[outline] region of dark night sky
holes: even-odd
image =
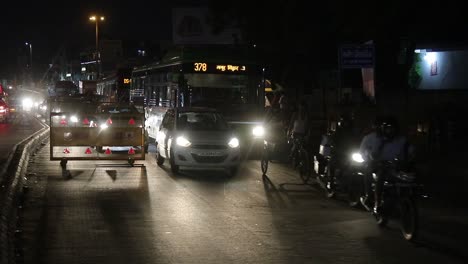
[[[3,4],[1,8],[0,37],[0,79],[15,68],[18,54],[28,53],[24,42],[31,42],[33,46],[33,63],[49,63],[64,44],[70,56],[78,56],[79,51],[95,45],[95,24],[87,19],[93,13],[99,13],[106,16],[106,21],[100,24],[100,38],[121,39],[126,45],[142,40],[171,40],[171,7],[206,6],[210,0],[154,0],[150,1],[136,0],[93,1],[89,0],[73,1],[33,1],[29,2],[13,0]],[[447,3],[434,5],[424,2],[419,3],[394,0],[389,2],[393,8],[383,2],[376,3],[370,0],[361,5],[347,0],[329,0],[325,2],[328,6],[328,13],[316,3],[311,9],[305,8],[301,9],[304,17],[301,21],[305,36],[317,28],[326,28],[326,23],[333,23],[333,14],[337,17],[343,17],[344,25],[362,26],[375,24],[372,20],[382,17],[379,12],[390,14],[381,25],[391,28],[398,25],[400,29],[408,29],[413,32],[417,32],[428,39],[438,39],[445,40],[456,39],[464,42],[468,37],[468,29],[466,25],[468,18],[460,5]],[[256,13],[280,2],[283,4],[289,0],[255,1],[240,0],[234,3],[240,5],[245,12]],[[282,26],[273,27],[268,24],[278,18],[264,14],[263,25],[273,32]],[[308,1],[290,0],[293,4],[308,6]],[[222,7],[230,2],[216,2]],[[405,17],[405,22],[400,21],[399,17]],[[373,6],[375,11],[368,7]]]
[[[26,41],[31,42],[33,49],[33,62],[48,63],[64,44],[71,55],[77,56],[79,51],[87,47],[95,47],[95,27],[93,22],[89,21],[89,16],[94,13],[100,13],[106,17],[106,21],[99,26],[99,38],[120,39],[124,41],[131,40],[135,41],[144,40],[166,40],[171,38],[171,18],[170,14],[172,6],[192,6],[205,1],[171,1],[163,0],[143,1],[139,0],[129,1],[96,1],[82,0],[80,1],[36,1],[32,2],[14,1],[2,5],[0,29],[1,34],[0,49],[0,57],[2,61],[0,68],[0,79],[5,75],[5,70],[15,68],[17,55],[24,51]]]

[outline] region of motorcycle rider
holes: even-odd
[[[352,114],[341,114],[338,120],[336,130],[330,134],[330,140],[333,147],[332,153],[333,157],[333,165],[334,169],[338,169],[339,175],[334,175],[339,177],[343,171],[345,164],[348,159],[349,154],[356,144],[357,141],[359,143],[356,131],[354,124],[354,120]],[[333,171],[334,174],[337,171]]]
[[[392,116],[387,116],[382,118],[377,118],[375,123],[376,129],[372,132],[368,134],[362,139],[360,147],[360,152],[364,160],[369,163],[368,171],[365,173],[367,197],[362,197],[361,202],[366,206],[368,197],[371,192],[371,185],[372,179],[375,183],[374,197],[374,207],[373,214],[379,214],[381,207],[381,194],[384,181],[386,178],[385,172],[378,167],[380,161],[392,161],[397,159],[401,162],[405,162],[407,166],[412,158],[413,150],[405,136],[399,134],[399,124],[396,118]],[[374,179],[371,174],[375,173]]]

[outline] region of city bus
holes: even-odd
[[[253,138],[252,131],[254,127],[260,125],[263,117],[265,100],[263,66],[249,48],[239,48],[223,46],[177,46],[168,51],[161,60],[153,63],[133,68],[130,93],[130,101],[141,108],[146,113],[146,129],[151,140],[155,140],[163,115],[169,107],[189,107],[198,106],[215,108],[223,114],[228,121],[239,133],[245,150],[252,152],[253,144]]]
[[[128,67],[122,67],[117,69],[110,74],[103,77],[96,82],[96,89],[95,94],[101,97],[100,101],[109,102],[124,103],[129,103],[130,86],[131,80],[131,75],[132,69]]]

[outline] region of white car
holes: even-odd
[[[172,173],[177,174],[181,168],[194,169],[225,169],[229,174],[234,175],[239,167],[241,160],[239,141],[234,132],[225,120],[222,114],[211,108],[193,108],[170,108],[165,114],[159,129],[156,140],[157,148],[156,154],[157,164],[161,167],[167,158],[172,169]]]

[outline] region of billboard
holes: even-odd
[[[374,56],[375,58],[374,49],[374,45],[370,44],[364,44],[362,45],[341,45],[339,53],[339,60],[340,68],[343,69],[369,68],[374,68]]]
[[[172,11],[172,36],[174,44],[234,44],[237,39],[240,35],[240,30],[233,28],[228,28],[218,34],[213,34],[213,28],[210,24],[210,14],[208,8],[174,8]]]
[[[422,90],[463,90],[468,89],[468,76],[466,73],[466,65],[468,61],[468,50],[444,50],[416,49],[414,55],[414,62],[409,74],[409,84],[414,88]]]

